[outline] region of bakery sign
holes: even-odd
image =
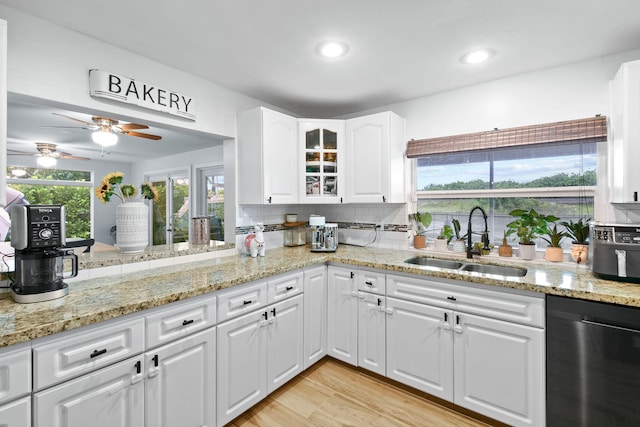
[[[186,118],[194,121],[196,120],[195,105],[193,98],[165,89],[127,77],[101,70],[91,69],[89,73],[90,95],[94,97],[98,97],[126,103]]]

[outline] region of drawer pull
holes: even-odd
[[[106,353],[107,351],[106,347],[105,349],[99,350],[94,350],[93,353],[90,354],[90,358],[94,358],[101,355]]]
[[[373,283],[370,281],[365,281],[365,284],[369,286],[373,286]]]
[[[456,301],[456,298],[454,296],[450,296],[448,297],[447,298],[447,299],[452,301]]]
[[[244,300],[243,303],[244,305],[248,305],[252,303],[254,301],[250,300]]]
[[[182,323],[183,327],[184,326],[194,323],[194,320],[192,319],[188,320],[184,320]]]
[[[289,291],[293,289],[293,286],[288,286],[284,289],[287,291]]]

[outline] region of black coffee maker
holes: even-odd
[[[11,222],[11,244],[15,251],[15,275],[11,289],[11,294],[15,302],[22,303],[28,303],[44,301],[62,297],[68,294],[68,286],[62,279],[76,277],[78,264],[77,258],[72,249],[65,248],[66,239],[65,234],[65,207],[61,205],[13,205],[10,212]],[[71,272],[64,273],[65,260],[71,260]]]

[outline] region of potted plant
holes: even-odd
[[[565,227],[565,231],[568,237],[572,239],[572,251],[571,249],[572,258],[579,264],[583,264],[587,262],[588,252],[588,243],[590,227],[589,224],[591,218],[584,220],[581,217],[576,223],[571,220],[567,222],[560,222]]]
[[[498,247],[498,250],[499,256],[506,257],[511,257],[512,255],[512,247],[508,244],[507,237],[507,232],[505,229],[504,233],[502,243],[503,244]]]
[[[466,243],[463,236],[460,234],[461,228],[459,220],[453,218],[452,222],[454,230],[455,236],[455,241],[454,239],[452,250],[455,252],[462,252],[460,253],[466,252]]]
[[[414,238],[414,248],[418,249],[426,247],[426,237],[425,235],[430,224],[431,224],[432,218],[431,213],[423,213],[417,212],[411,215],[415,235]]]
[[[507,235],[517,234],[519,241],[519,252],[522,259],[535,259],[535,244],[534,239],[547,233],[547,223],[556,221],[560,219],[552,215],[541,215],[532,208],[531,210],[519,209],[512,210],[509,215],[517,218],[507,225]]]
[[[543,240],[547,241],[549,245],[545,250],[545,260],[552,262],[559,262],[563,260],[563,251],[560,245],[563,238],[567,236],[566,231],[558,231],[556,224],[553,224],[553,228],[547,223],[547,230],[545,235],[541,236]]]
[[[447,224],[445,224],[437,237],[435,243],[435,249],[438,250],[443,251],[447,250],[447,247],[450,241],[453,236],[454,232],[451,226]]]

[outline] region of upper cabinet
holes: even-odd
[[[406,199],[404,119],[393,113],[386,112],[348,120],[299,119],[260,107],[239,114],[237,123],[238,183],[238,204],[303,204],[378,203],[404,203]]]
[[[640,195],[640,175],[637,171],[637,164],[640,159],[640,114],[640,61],[633,61],[622,65],[611,83],[610,137],[608,143],[608,166],[610,197],[610,203],[619,203],[638,202]]]
[[[344,195],[344,120],[324,120],[302,119],[298,121],[299,137],[299,142],[302,154],[300,163],[301,167],[300,180],[302,186],[299,191],[299,203],[342,203]]]
[[[298,164],[297,119],[265,108],[260,107],[239,114],[237,126],[238,180],[238,204],[298,204],[298,182],[295,178],[298,174]]]
[[[346,163],[345,202],[350,203],[402,203],[406,201],[405,175],[405,158],[404,119],[391,112],[385,112],[348,120],[346,122],[346,150],[345,155]]]

